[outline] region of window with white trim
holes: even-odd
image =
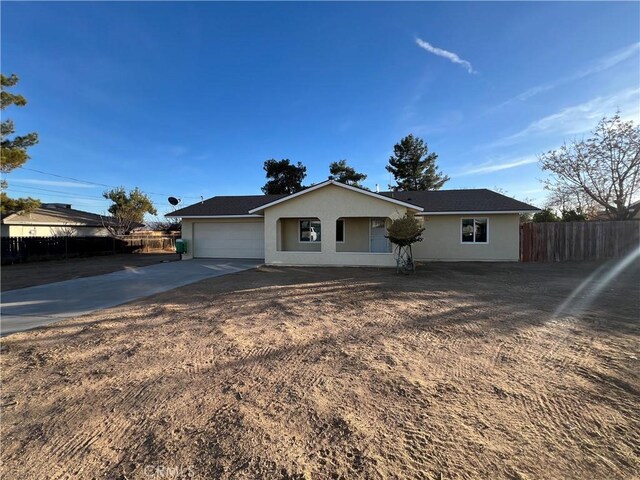
[[[340,219],[336,220],[336,242],[341,243],[343,243],[345,238],[345,224],[344,219]]]
[[[488,218],[461,218],[461,243],[488,243]]]
[[[299,242],[321,242],[321,224],[320,220],[314,219],[304,219],[299,221]]]

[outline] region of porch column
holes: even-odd
[[[322,254],[329,254],[331,255],[336,253],[336,221],[338,217],[334,215],[329,214],[324,216],[319,217],[321,222],[322,227],[321,246],[321,250]]]
[[[282,222],[280,218],[279,217],[276,221],[276,251],[282,251]]]
[[[281,222],[278,216],[271,215],[267,211],[264,216],[264,231],[265,239],[264,237],[265,251],[265,262],[268,263],[275,261],[279,247],[280,235],[280,226]]]

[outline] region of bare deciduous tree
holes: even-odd
[[[594,200],[590,197],[582,190],[576,190],[573,186],[569,188],[562,185],[555,185],[553,189],[549,189],[549,194],[547,197],[545,207],[561,212],[573,211],[582,213],[588,219],[595,218],[603,208]]]
[[[582,207],[587,210],[596,205],[612,219],[623,220],[631,218],[634,213],[630,207],[633,200],[640,190],[640,128],[634,125],[632,121],[624,122],[618,113],[611,118],[604,117],[592,133],[592,137],[586,140],[574,140],[568,144],[566,142],[560,149],[550,151],[540,156],[540,166],[553,174],[545,183],[545,188],[551,191],[551,199],[576,202],[576,207]]]

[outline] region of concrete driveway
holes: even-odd
[[[4,292],[1,299],[0,335],[5,335],[38,327],[64,319],[90,313],[96,310],[114,306],[209,278],[254,268],[262,264],[263,260],[247,259],[196,259],[165,263],[144,267],[131,268],[103,275],[82,278]]]

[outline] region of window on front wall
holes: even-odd
[[[299,242],[321,242],[321,223],[319,220],[309,219],[299,220]]]
[[[463,218],[461,221],[461,239],[462,243],[488,243],[488,219],[484,218]]]
[[[344,225],[344,219],[340,219],[336,221],[336,242],[340,242],[340,243],[344,242],[345,234]]]

